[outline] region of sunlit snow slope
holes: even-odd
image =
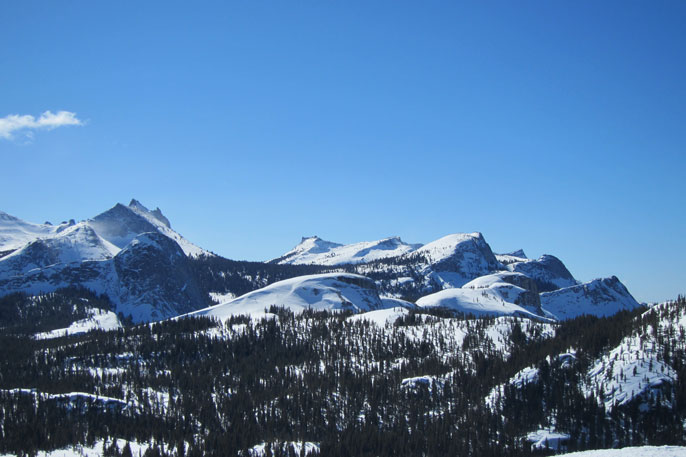
[[[368,311],[382,308],[383,304],[376,291],[374,282],[362,276],[352,274],[333,273],[326,274],[302,276],[278,282],[261,289],[249,293],[225,303],[194,312],[189,315],[216,317],[220,319],[226,319],[234,315],[261,315],[273,305],[287,308],[296,312],[308,309],[321,310],[335,310]]]

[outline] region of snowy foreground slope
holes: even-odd
[[[562,454],[571,457],[686,457],[686,447],[680,446],[641,446],[637,447],[629,447],[618,449],[592,450]]]
[[[638,447],[628,447],[620,449],[593,450],[562,454],[561,455],[572,457],[686,457],[686,447],[678,446],[642,446]],[[92,446],[77,446],[51,451],[38,451],[35,457],[102,457],[103,440],[97,442]],[[285,451],[291,446],[298,456],[302,448],[307,452],[318,450],[318,444],[310,442],[285,442],[273,445],[271,451],[275,448]],[[117,449],[123,449],[128,443],[134,456],[143,455],[150,446],[133,442],[128,442],[122,439],[117,439]],[[262,443],[251,448],[248,452],[251,457],[267,457],[267,443]],[[14,457],[18,454],[0,454],[0,457]]]
[[[382,308],[383,304],[377,293],[373,281],[358,275],[338,273],[303,276],[278,282],[264,288],[249,293],[225,303],[197,311],[189,314],[191,316],[205,316],[218,318],[223,320],[235,315],[262,315],[272,306],[282,306],[296,312],[308,309],[319,310],[349,310],[357,312],[374,310]]]
[[[60,449],[49,451],[38,451],[35,457],[102,457],[104,454],[103,449],[109,449],[113,443],[102,440],[98,440],[92,446],[84,445],[79,445],[71,446]],[[120,452],[128,445],[134,457],[143,456],[150,446],[146,444],[142,444],[135,441],[127,441],[123,439],[116,439],[116,447]],[[17,456],[17,454],[0,454],[0,457],[12,457]]]

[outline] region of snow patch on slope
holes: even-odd
[[[121,324],[116,314],[110,311],[92,308],[88,310],[91,317],[73,322],[69,327],[36,334],[35,339],[47,339],[56,338],[64,336],[85,333],[92,330],[98,329],[106,331],[113,330],[121,328]]]
[[[503,281],[502,276],[497,274],[478,278],[467,283],[461,288],[446,289],[420,298],[417,302],[417,306],[424,307],[442,307],[477,316],[498,316],[509,315],[539,319],[540,316],[522,306],[514,303],[526,290],[518,286]]]
[[[686,447],[678,446],[641,446],[637,447],[629,447],[618,449],[592,450],[562,454],[568,457],[686,457]]]
[[[358,314],[348,317],[348,322],[357,322],[365,320],[372,322],[378,326],[383,327],[387,325],[391,325],[400,317],[407,315],[409,312],[407,308],[403,307],[394,307],[392,308],[370,311]]]
[[[311,452],[319,452],[320,448],[319,443],[312,442],[292,441],[284,441],[286,442],[262,443],[254,446],[248,450],[248,455],[251,457],[266,457],[271,455],[277,449],[285,455],[289,448],[293,448],[295,455],[306,455]]]
[[[76,445],[71,446],[60,449],[49,451],[37,451],[35,457],[101,457],[103,454],[103,446],[109,448],[112,442],[104,443],[104,440],[96,440],[92,446]],[[122,439],[117,439],[116,442],[118,450],[122,450],[128,442],[133,456],[143,456],[150,446],[147,444],[142,444],[135,441],[129,441]],[[13,457],[17,454],[0,454],[0,457]]]
[[[302,276],[277,282],[266,287],[246,294],[228,302],[191,313],[189,315],[214,317],[224,320],[234,315],[242,315],[263,316],[265,311],[273,305],[287,308],[298,313],[307,309],[322,310],[350,310],[356,312],[379,309],[383,306],[376,290],[375,283],[367,278],[359,275],[339,273],[323,274]]]

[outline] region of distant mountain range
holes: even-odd
[[[545,320],[567,319],[583,314],[604,316],[640,306],[616,277],[595,280],[581,285],[559,259],[551,255],[529,260],[522,250],[495,255],[481,233],[459,233],[449,235],[424,245],[406,243],[397,237],[345,245],[311,237],[304,238],[294,249],[269,262],[239,262],[221,258],[187,240],[171,228],[171,223],[159,209],[150,210],[134,199],[127,205],[119,204],[92,218],[78,223],[73,220],[56,225],[29,223],[0,211],[0,295],[16,292],[35,294],[52,291],[62,287],[82,287],[108,296],[120,314],[139,322],[165,319],[197,311],[217,317],[261,312],[273,305],[302,309],[350,309],[354,311],[367,311],[404,304],[409,307],[442,307],[477,316],[513,315]],[[208,307],[214,300],[223,302],[217,307]]]

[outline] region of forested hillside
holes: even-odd
[[[296,448],[309,455],[525,455],[548,452],[546,444],[572,450],[643,444],[683,444],[686,413],[686,301],[681,297],[677,302],[619,313],[609,318],[582,317],[557,324],[510,317],[471,319],[443,310],[398,310],[396,317],[383,326],[349,313],[305,312],[299,315],[274,306],[264,320],[234,317],[223,323],[204,318],[176,320],[39,341],[16,328],[3,330],[0,358],[0,453],[30,454],[35,451],[116,439],[149,444],[145,455],[250,455],[260,451],[293,456]],[[562,439],[534,443],[536,434]],[[632,395],[619,396],[620,389],[634,388]]]

